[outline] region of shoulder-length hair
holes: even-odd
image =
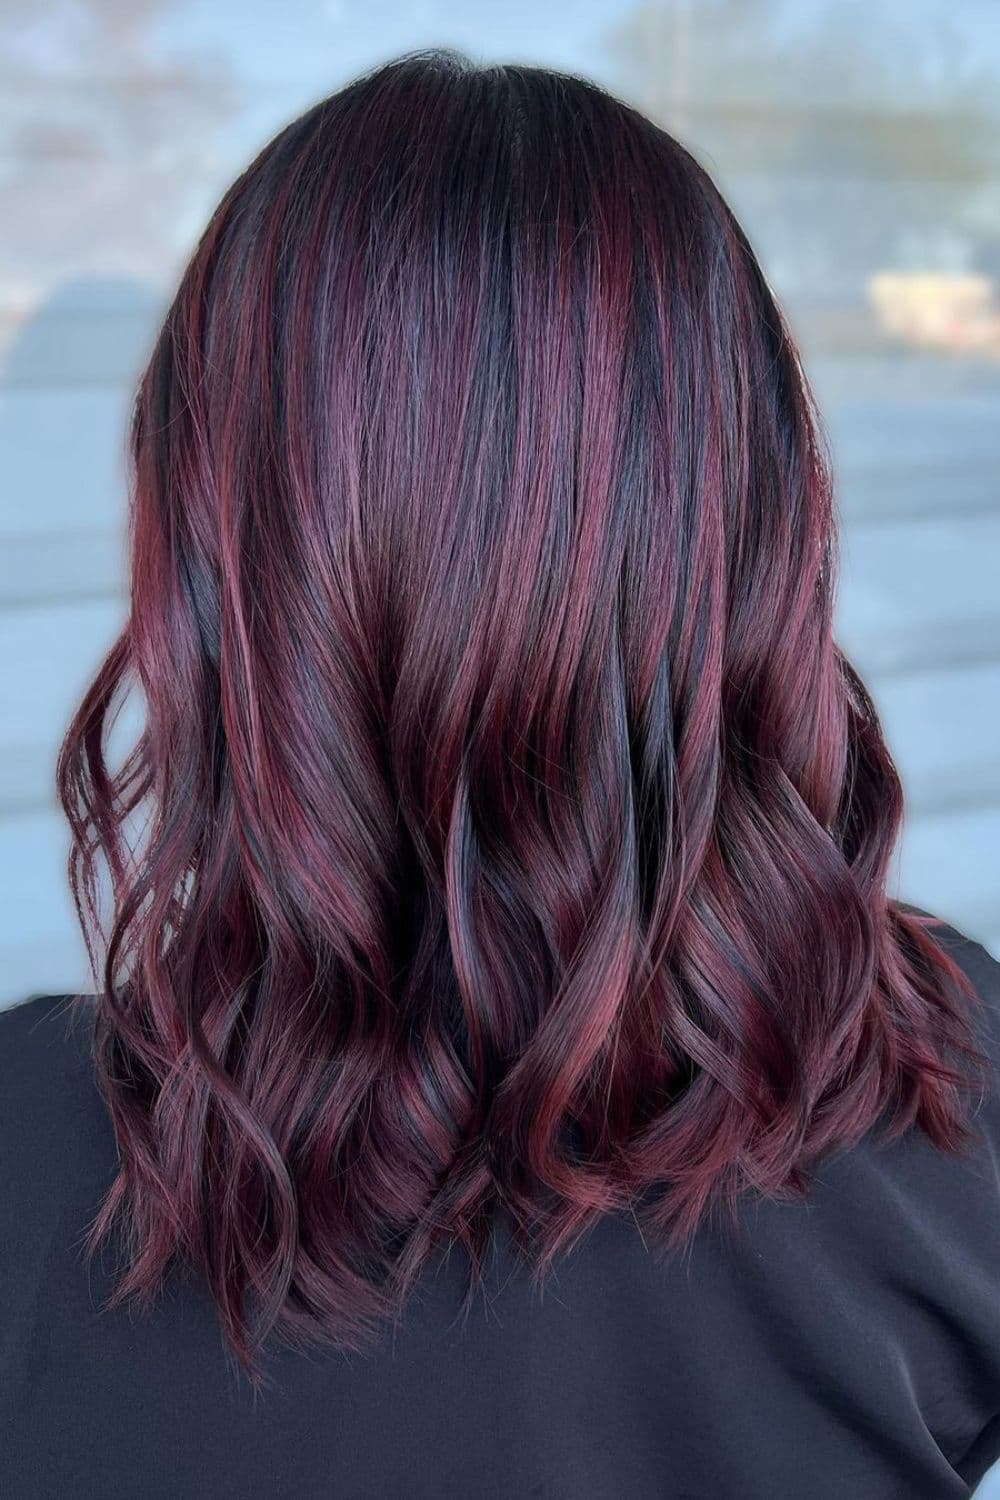
[[[638,1207],[666,1246],[688,1241],[712,1204],[807,1187],[810,1165],[875,1128],[921,1127],[943,1149],[966,1141],[967,1078],[976,1056],[960,974],[923,921],[886,897],[886,876],[901,816],[901,790],[868,693],[833,642],[834,518],[828,469],[796,350],[746,238],[707,174],[672,137],[593,85],[536,68],[477,67],[438,54],[389,64],[317,106],[282,132],[225,195],[187,269],[141,383],[134,417],[130,614],[72,724],[60,759],[60,791],[74,834],[73,879],[98,978],[95,1055],[120,1148],[120,1171],[95,1231],[128,1230],[121,1296],[153,1291],[177,1259],[205,1272],[230,1341],[248,1365],[271,1328],[356,1346],[402,1307],[416,1276],[444,1242],[466,1247],[474,1278],[498,1214],[537,1270],[603,1214]],[[132,686],[145,712],[132,752],[111,766],[108,727]]]

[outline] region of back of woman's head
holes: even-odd
[[[233,187],[213,216],[164,323],[135,407],[130,616],[70,729],[59,769],[82,911],[102,970],[97,1012],[99,1070],[120,1143],[121,1171],[97,1229],[129,1231],[124,1294],[153,1290],[175,1258],[201,1266],[244,1359],[273,1324],[353,1344],[396,1309],[436,1246],[458,1241],[477,1262],[500,1213],[540,1266],[602,1213],[640,1205],[665,1242],[688,1239],[712,1203],[804,1186],[809,1163],[879,1124],[922,1127],[944,1148],[960,1144],[969,1038],[958,973],[920,920],[886,899],[885,882],[900,817],[900,789],[867,694],[832,642],[833,520],[829,478],[793,345],[746,240],[707,175],[671,137],[592,85],[535,69],[472,66],[438,56],[394,63],[344,90],[283,131]],[[118,702],[135,685],[146,717],[132,754],[112,768],[104,742]],[[106,866],[114,904],[105,944],[97,896]]]

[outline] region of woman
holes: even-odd
[[[5,1196],[2,1493],[14,1496],[475,1497],[926,1500],[965,1495],[1000,1448],[1000,1118],[994,1096],[998,968],[977,945],[885,896],[902,799],[871,701],[831,638],[834,523],[829,480],[796,351],[745,238],[704,171],[665,133],[589,84],[546,72],[432,57],[403,60],[355,83],[283,131],[226,195],[200,243],[161,332],[135,406],[130,617],[68,731],[58,777],[74,840],[73,881],[99,976],[96,998],[35,1001],[3,1018]],[[146,709],[139,742],[114,762],[106,738],[128,690]]]

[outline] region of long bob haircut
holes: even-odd
[[[73,720],[59,762],[60,795],[73,832],[71,874],[97,977],[95,1059],[118,1141],[121,1168],[92,1234],[125,1247],[116,1296],[152,1295],[172,1265],[193,1262],[209,1281],[229,1343],[252,1373],[269,1331],[357,1348],[394,1316],[437,1249],[464,1247],[474,1287],[498,1217],[537,1276],[602,1214],[637,1213],[662,1248],[682,1247],[716,1206],[807,1189],[810,1164],[866,1134],[919,1127],[944,1150],[971,1139],[967,1108],[978,1055],[962,976],[924,919],[886,896],[902,794],[869,694],[831,638],[836,536],[828,463],[795,347],[746,238],[704,169],[669,135],[592,84],[532,67],[486,66],[436,54],[402,59],[355,82],[283,130],[223,197],[184,275],[139,388],[132,431],[131,588],[127,622]],[[132,749],[113,756],[108,734],[132,689],[143,708]]]

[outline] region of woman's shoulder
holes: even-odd
[[[104,1180],[115,1158],[113,1136],[96,1081],[91,1054],[93,999],[81,996],[37,995],[0,1012],[0,1198],[8,1208],[15,1202],[20,1209],[46,1191],[94,1176]]]
[[[89,1076],[91,1024],[94,1002],[92,997],[67,995],[38,994],[0,1011],[0,1078],[3,1086],[0,1095],[6,1123],[13,1114],[31,1113],[40,1104],[52,1104],[65,1097],[63,1086],[72,1076]]]
[[[908,911],[926,921],[930,933],[939,945],[963,972],[979,1002],[972,1009],[969,1019],[980,1045],[1000,1081],[1000,965],[983,944],[943,920],[908,906]]]
[[[924,919],[930,924],[929,929],[937,941],[955,960],[971,980],[975,989],[985,998],[1000,1004],[1000,962],[992,956],[983,943],[969,936],[942,918],[932,916],[916,907],[909,906],[904,909]]]

